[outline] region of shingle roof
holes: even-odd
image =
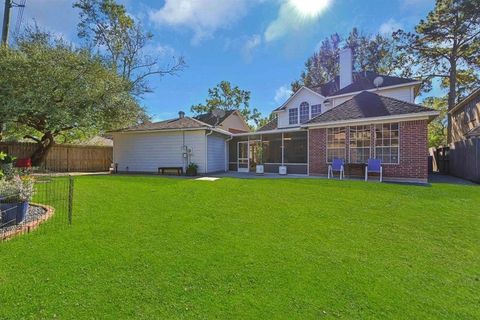
[[[276,116],[275,118],[257,130],[257,132],[260,131],[267,131],[277,129],[278,125],[278,119]]]
[[[339,77],[337,76],[334,81],[330,81],[330,82],[322,86],[321,91],[325,93],[324,96],[333,96],[356,92],[366,90],[375,89],[376,87],[374,84],[374,79],[380,76],[383,78],[383,83],[379,87],[379,88],[416,82],[417,80],[392,76],[377,74],[379,73],[368,71],[362,72],[353,72],[353,83],[341,89],[339,87]]]
[[[378,88],[411,83],[418,81],[413,79],[378,74],[378,73],[370,71],[365,71],[361,72],[353,72],[353,83],[341,89],[340,88],[340,79],[338,75],[332,80],[322,85],[314,86],[310,86],[307,88],[325,97],[335,96],[350,93],[358,92],[377,88],[374,84],[374,79],[380,76],[383,78],[383,83]],[[282,110],[286,108],[285,104],[275,109],[275,111]]]
[[[186,129],[205,128],[211,126],[194,118],[186,117],[182,118],[178,118],[156,122],[148,122],[127,128],[114,131],[112,132],[121,132],[144,131],[167,130],[182,129]]]
[[[218,119],[218,123],[217,121],[217,117],[212,114],[214,113],[211,112],[199,115],[194,117],[196,119],[213,126],[219,124],[220,124],[228,117],[237,110],[228,110],[230,111],[226,111],[224,116]]]
[[[331,122],[338,121],[377,117],[402,115],[407,114],[433,111],[435,110],[429,108],[388,97],[382,96],[372,92],[363,91],[350,99],[318,116],[310,120],[307,124],[314,123]]]

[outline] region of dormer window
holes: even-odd
[[[309,102],[302,102],[300,105],[300,123],[304,123],[308,121],[309,120],[310,112],[310,107],[308,103]]]
[[[289,110],[289,123],[290,125],[294,124],[298,124],[298,108],[292,108],[290,109]]]

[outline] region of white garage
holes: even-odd
[[[193,163],[198,164],[198,172],[203,174],[228,170],[228,142],[231,138],[232,134],[218,126],[214,126],[194,118],[186,117],[181,111],[178,118],[154,123],[146,123],[136,126],[112,132],[114,144],[114,162],[119,172],[157,173],[159,167],[182,167],[185,172],[187,165]]]

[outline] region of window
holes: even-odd
[[[345,127],[340,127],[338,128],[327,128],[327,162],[332,162],[334,158],[345,159]]]
[[[383,163],[390,163],[397,164],[399,161],[399,127],[398,123],[393,123],[389,124],[383,124],[375,125],[375,156],[377,159],[381,159]]]
[[[302,102],[300,105],[300,123],[304,123],[308,121],[310,114],[309,116],[310,111],[309,104],[306,102]]]
[[[320,114],[321,114],[321,104],[316,104],[318,105],[312,105],[311,108],[311,118],[313,118]]]
[[[349,137],[350,145],[350,163],[366,163],[370,157],[370,136],[371,138],[370,130],[370,126],[352,126],[349,131],[350,131]]]
[[[293,109],[289,109],[289,124],[297,124],[298,122],[298,108],[291,108]]]
[[[306,130],[301,132],[284,133],[284,162],[288,164],[289,163],[307,163],[307,134]]]

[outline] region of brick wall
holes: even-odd
[[[400,137],[400,165],[384,165],[384,177],[390,177],[424,179],[428,179],[428,172],[427,121],[425,120],[401,122],[399,123]]]
[[[309,169],[310,175],[316,175],[327,174],[328,166],[326,162],[326,129],[314,129],[308,131],[309,137]]]
[[[428,168],[427,131],[427,120],[421,120],[417,121],[399,122],[400,138],[400,164],[383,164],[384,177],[399,178],[414,180],[426,180],[428,177]],[[309,153],[310,175],[327,175],[328,165],[326,162],[326,129],[313,129],[309,130]],[[372,146],[373,142],[374,129],[372,125]],[[373,155],[373,147],[370,154]],[[347,143],[348,141],[348,133],[347,135]]]

